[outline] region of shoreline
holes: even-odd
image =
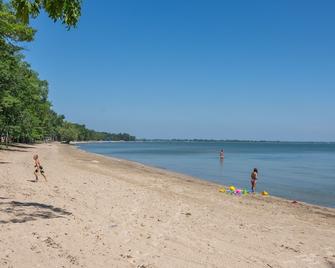
[[[66,266],[99,267],[105,266],[130,267],[209,267],[330,267],[335,264],[335,244],[332,239],[335,234],[335,209],[304,203],[292,204],[291,200],[270,196],[232,196],[218,191],[221,185],[189,176],[130,161],[87,152],[77,147],[53,143],[31,146],[15,151],[0,151],[0,181],[0,209],[1,246],[0,264],[15,267],[35,266],[39,264],[52,267]],[[31,157],[34,152],[39,153],[48,178],[48,182],[32,183],[32,162]]]
[[[325,144],[327,145],[332,144],[330,145],[335,144],[335,141],[285,141],[257,140],[211,140],[203,139],[205,140],[197,139],[143,139],[145,140],[137,139],[139,140],[125,141],[127,140],[111,141],[98,140],[82,141],[71,141],[70,144],[79,144],[84,143],[82,144],[99,143],[121,142],[142,142],[146,143],[146,142],[150,143],[157,142],[172,142],[179,143],[177,142],[203,143],[201,142],[208,143],[214,143],[218,142],[227,143],[257,143],[268,144],[266,143],[275,144]]]
[[[228,189],[230,185],[227,185],[221,184],[215,181],[195,176],[189,175],[189,174],[176,171],[168,169],[168,168],[161,167],[148,164],[144,164],[135,160],[129,160],[125,158],[120,158],[110,155],[106,155],[87,151],[79,147],[80,143],[76,143],[72,144],[69,145],[72,145],[77,149],[85,153],[92,154],[105,157],[108,159],[109,158],[120,161],[125,161],[131,163],[136,163],[140,165],[159,170],[170,172],[170,173],[176,175],[180,174],[179,175],[195,179],[197,181],[201,181],[208,182],[217,186],[218,187],[224,187]],[[322,205],[311,203],[297,199],[290,199],[283,196],[279,196],[270,194],[270,195],[265,197],[261,195],[261,192],[259,192],[255,195],[262,198],[273,198],[287,202],[297,202],[300,204],[314,207],[335,209],[335,207]],[[85,144],[90,144],[95,143],[97,142],[82,142]]]
[[[168,176],[173,176],[180,177],[181,180],[185,180],[192,181],[192,183],[196,183],[200,185],[209,185],[216,188],[218,192],[221,187],[229,188],[229,185],[224,185],[213,181],[179,172],[164,168],[141,163],[141,162],[130,160],[125,159],[112,156],[109,156],[97,153],[90,152],[82,149],[76,146],[76,144],[69,144],[74,146],[73,148],[81,152],[89,155],[93,155],[97,157],[102,157],[107,159],[105,160],[111,159],[110,160],[122,162],[145,168],[150,170],[151,169],[157,172],[164,173]],[[257,192],[253,195],[247,195],[250,197],[265,201],[269,199],[275,200],[279,202],[288,203],[296,202],[300,205],[318,209],[329,209],[335,211],[335,207],[331,207],[314,204],[298,200],[288,199],[288,198],[272,195],[264,196]],[[247,196],[239,196],[244,198]]]

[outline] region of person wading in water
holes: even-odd
[[[225,150],[221,149],[220,154],[220,159],[223,160],[224,158],[224,151]]]

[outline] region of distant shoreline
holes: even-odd
[[[127,141],[96,141],[92,140],[90,141],[72,141],[69,143],[70,145],[83,144],[98,143],[114,143],[125,142],[129,142]]]
[[[163,141],[170,142],[216,142],[237,143],[296,143],[321,144],[335,144],[335,141],[291,141],[261,140],[245,140],[225,139],[222,140],[218,139],[138,139],[135,141],[139,141],[160,142],[165,142]]]
[[[101,143],[113,143],[146,142],[198,142],[205,142],[212,143],[216,142],[229,143],[262,143],[267,144],[265,143],[277,144],[275,143],[282,144],[331,144],[335,144],[335,141],[331,142],[321,141],[274,141],[252,140],[228,140],[196,139],[136,139],[138,140],[130,141],[121,140],[119,141],[103,141],[99,140],[81,141],[71,141],[70,144],[80,144]]]

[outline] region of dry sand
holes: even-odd
[[[335,209],[325,208],[298,203],[294,204],[287,200],[272,197],[252,196],[244,196],[240,197],[218,192],[219,185],[199,180],[186,176],[130,162],[83,152],[72,146],[56,144],[45,144],[33,146],[11,147],[6,151],[0,151],[0,267],[204,267],[335,267]],[[41,181],[34,183],[32,154],[37,151],[48,176],[48,182]]]

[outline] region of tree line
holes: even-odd
[[[15,1],[7,3],[0,0],[0,136],[2,142],[7,141],[29,143],[45,140],[62,141],[68,142],[74,140],[82,141],[91,140],[135,140],[135,137],[125,133],[114,134],[105,132],[99,132],[88,129],[83,125],[78,124],[67,121],[63,115],[59,115],[52,109],[52,105],[48,98],[48,82],[40,79],[38,73],[32,69],[30,65],[24,59],[23,48],[18,45],[24,42],[32,42],[36,31],[27,23],[27,12],[20,11],[21,6],[14,6],[28,1]],[[74,25],[76,21],[73,18],[62,15],[65,11],[72,14],[69,10],[61,11],[52,13],[53,11],[48,4],[54,1],[34,1],[37,3],[44,3],[53,16],[61,18],[63,22],[69,26]],[[36,15],[39,10],[37,5],[35,9],[29,5],[30,9],[29,12]],[[64,3],[69,1],[60,1]]]

